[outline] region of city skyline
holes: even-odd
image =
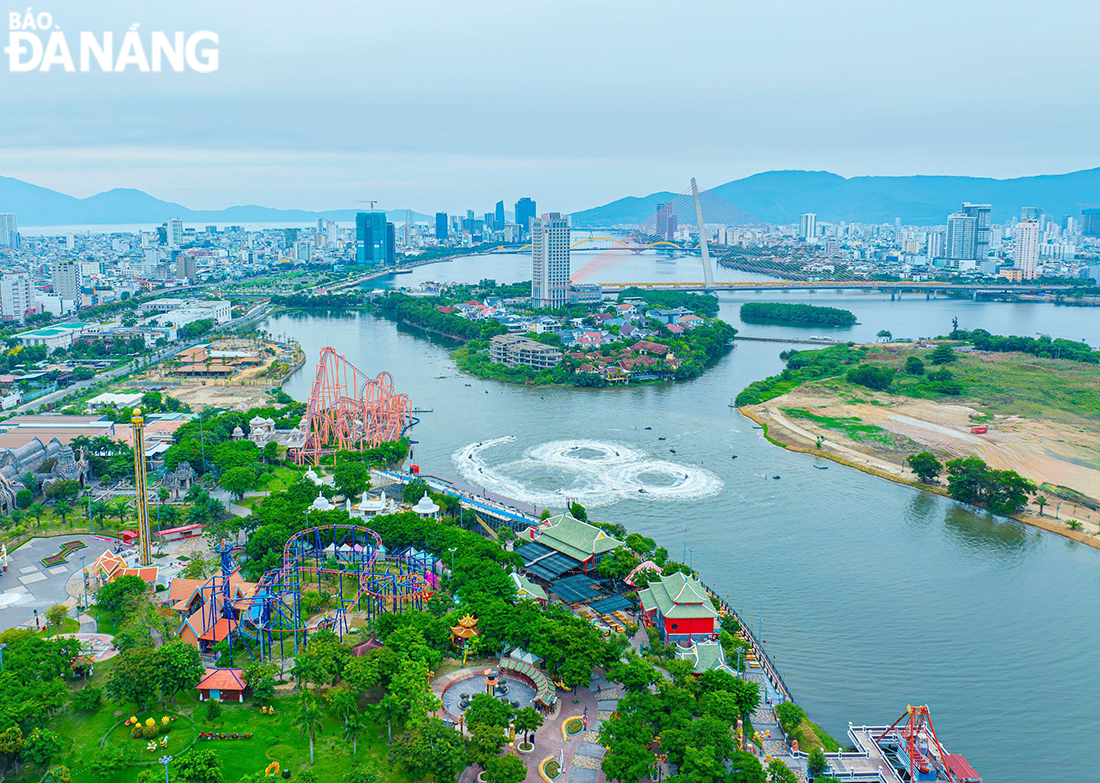
[[[1097,165],[1092,132],[1100,111],[1089,101],[1089,78],[1100,58],[1088,44],[1100,9],[1062,0],[1019,23],[1024,4],[928,2],[898,9],[842,1],[823,7],[791,2],[762,5],[701,2],[679,9],[679,25],[641,4],[522,6],[486,19],[438,2],[399,7],[338,5],[325,15],[297,15],[294,24],[256,27],[257,2],[225,7],[200,1],[183,8],[87,8],[65,1],[49,9],[64,31],[111,29],[210,30],[219,35],[220,68],[212,73],[5,73],[4,173],[83,197],[115,187],[135,187],[210,210],[264,198],[272,207],[338,208],[367,197],[398,205],[419,203],[432,193],[435,208],[456,211],[471,203],[494,204],[514,182],[566,213],[630,193],[652,193],[692,171],[704,186],[771,169],[825,169],[845,175],[949,174],[1006,177],[1075,170]],[[539,84],[541,122],[531,123],[531,108],[511,98]],[[696,112],[708,122],[684,124]],[[1012,96],[1027,96],[1028,112]],[[368,98],[361,75],[371,74]],[[519,59],[524,68],[499,67]]]

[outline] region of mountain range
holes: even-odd
[[[1100,206],[1100,167],[1064,174],[1002,179],[950,176],[869,176],[846,178],[829,172],[792,170],[765,172],[719,185],[701,194],[705,221],[744,225],[759,221],[771,224],[797,224],[800,213],[815,212],[819,222],[893,223],[898,217],[905,225],[940,225],[965,202],[992,204],[994,223],[1020,214],[1021,207],[1036,206],[1060,220],[1064,215],[1077,216],[1082,207]],[[642,197],[627,197],[571,215],[574,227],[607,227],[639,224],[656,214],[657,204],[675,198],[677,194],[661,192]],[[739,221],[728,220],[723,214],[732,207],[750,217]],[[724,205],[718,210],[709,205]]]
[[[158,199],[140,190],[120,188],[103,192],[87,198],[78,198],[9,177],[0,177],[0,212],[16,213],[19,226],[89,225],[100,224],[160,224],[171,218],[179,218],[189,223],[290,223],[313,222],[319,217],[340,221],[353,221],[357,209],[318,211],[291,209],[277,209],[253,205],[241,205],[219,210],[194,210],[175,203]],[[397,223],[405,223],[406,209],[387,211],[387,218]],[[414,221],[427,222],[429,215],[413,212]]]
[[[700,194],[706,221],[734,225],[795,224],[803,212],[815,212],[819,222],[893,223],[896,218],[906,225],[944,225],[948,214],[958,210],[964,201],[992,204],[995,223],[1019,214],[1023,206],[1036,206],[1060,220],[1064,215],[1078,215],[1082,207],[1100,206],[1100,167],[1071,173],[1006,179],[946,176],[858,177],[846,178],[829,172],[792,170],[765,172],[719,185]],[[21,226],[105,224],[159,224],[174,216],[191,223],[309,223],[320,217],[342,221],[353,221],[356,209],[317,211],[242,205],[219,210],[195,210],[156,198],[138,189],[114,189],[86,198],[78,198],[9,177],[0,177],[0,212],[15,212]],[[644,197],[629,196],[571,215],[574,227],[604,227],[638,225],[654,215],[658,204],[678,197],[672,192],[657,192]],[[388,219],[403,224],[407,210],[387,210]],[[413,211],[413,219],[422,223],[432,219],[429,214]],[[680,215],[680,223],[693,216]]]

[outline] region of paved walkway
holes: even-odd
[[[558,779],[558,783],[606,783],[603,773],[599,768],[605,749],[596,742],[601,718],[605,718],[614,710],[621,692],[601,675],[594,679],[590,689],[581,689],[574,693],[559,690],[557,704],[542,726],[535,732],[534,751],[529,754],[518,754],[511,745],[505,747],[505,752],[513,752],[526,764],[528,772],[524,783],[541,783],[537,765],[548,756],[556,756],[562,764],[563,775]],[[446,687],[467,674],[470,668],[483,669],[496,663],[483,663],[442,676],[432,683],[432,690],[440,699]],[[562,738],[562,725],[575,717],[588,718],[588,729],[580,734]],[[472,764],[462,774],[458,783],[475,783],[480,768]],[[600,687],[600,697],[598,701],[595,692]]]

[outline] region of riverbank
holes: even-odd
[[[841,444],[827,439],[818,447],[818,438],[822,433],[797,425],[770,405],[761,404],[741,407],[739,411],[762,428],[766,439],[772,444],[789,451],[807,454],[856,469],[868,474],[932,494],[948,497],[947,487],[942,484],[931,485],[920,482],[903,462],[889,460],[849,444]],[[1100,520],[1095,512],[1080,506],[1073,507],[1074,516],[1060,514],[1060,518],[1051,518],[1032,502],[1024,512],[1008,515],[1013,520],[1057,534],[1100,550]],[[1074,518],[1081,522],[1083,530],[1074,530],[1066,526],[1065,521]]]

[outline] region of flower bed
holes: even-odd
[[[55,566],[67,562],[68,557],[72,552],[87,546],[83,540],[73,540],[62,545],[59,552],[55,554],[41,559],[41,562],[48,567]]]
[[[250,739],[254,736],[252,732],[244,733],[228,733],[206,732],[201,732],[198,736],[199,741],[218,740],[235,740]]]
[[[567,734],[574,735],[581,733],[584,729],[584,725],[581,718],[573,718],[566,722],[565,729]]]

